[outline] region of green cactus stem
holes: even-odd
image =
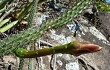
[[[34,40],[35,40],[41,37],[41,36],[44,32],[45,31],[50,28],[56,27],[57,28],[68,23],[69,22],[79,15],[86,7],[87,9],[87,6],[91,4],[92,0],[80,0],[80,1],[75,3],[75,5],[73,5],[73,7],[63,14],[63,15],[59,17],[54,20],[48,21],[44,24],[41,26],[39,30],[33,29],[35,28],[30,28],[18,34],[10,36],[10,37],[3,39],[5,40],[0,41],[0,56],[2,56],[10,53],[14,50],[19,47],[22,47],[27,45]]]
[[[52,54],[63,53],[69,54],[77,56],[83,54],[96,52],[101,50],[103,48],[97,45],[93,44],[92,44],[85,42],[74,41],[72,42],[71,42],[67,44],[53,47],[41,49],[33,51],[30,51],[22,48],[18,48],[15,52],[15,53],[18,57],[25,58],[34,58],[48,55]]]
[[[110,12],[110,6],[106,3],[100,2],[96,2],[96,5],[99,11],[108,12]]]

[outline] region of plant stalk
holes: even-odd
[[[74,41],[72,42],[71,42],[67,44],[53,47],[41,49],[32,51],[21,48],[18,48],[15,52],[18,57],[25,58],[32,58],[44,56],[52,54],[62,53],[65,54],[63,53],[68,54],[69,54],[73,55],[78,56],[82,54],[91,53],[99,51],[103,48],[97,45],[93,44],[92,44],[85,42]]]

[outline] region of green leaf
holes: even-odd
[[[3,20],[0,22],[0,27],[2,27],[5,23],[9,22],[10,18]]]
[[[16,21],[14,21],[5,26],[0,29],[0,33],[1,31],[2,33],[8,30],[14,26],[16,23],[17,25],[18,20]]]

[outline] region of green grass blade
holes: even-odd
[[[31,10],[32,4],[31,2],[30,4],[28,4],[23,8],[22,9],[18,16],[16,16],[17,19],[21,19],[25,17],[29,12]]]
[[[12,22],[0,29],[0,33],[1,31],[2,33],[8,30],[14,26],[16,23],[17,25],[18,20],[16,21],[14,21]]]
[[[0,8],[0,13],[4,12],[6,9],[6,7],[5,7],[1,9]]]
[[[14,0],[3,0],[0,4],[0,10],[6,6],[7,2],[10,2]]]
[[[8,19],[2,20],[0,23],[0,27],[1,27],[11,19],[9,17]]]

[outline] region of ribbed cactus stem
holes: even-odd
[[[78,1],[75,5],[74,4],[72,8],[67,11],[69,12],[65,12],[64,15],[63,15],[59,17],[54,20],[48,21],[44,24],[41,26],[39,30],[37,30],[33,28],[28,29],[18,34],[10,36],[10,37],[3,39],[5,40],[0,41],[0,56],[1,56],[5,55],[9,53],[13,50],[19,47],[28,45],[32,40],[35,40],[41,37],[41,36],[44,32],[45,31],[49,28],[58,27],[59,27],[66,24],[70,21],[72,20],[80,14],[91,2],[92,4],[92,0],[82,0]]]
[[[110,5],[109,5],[106,3],[98,1],[99,2],[96,2],[97,9],[100,11],[106,12],[110,12]]]

